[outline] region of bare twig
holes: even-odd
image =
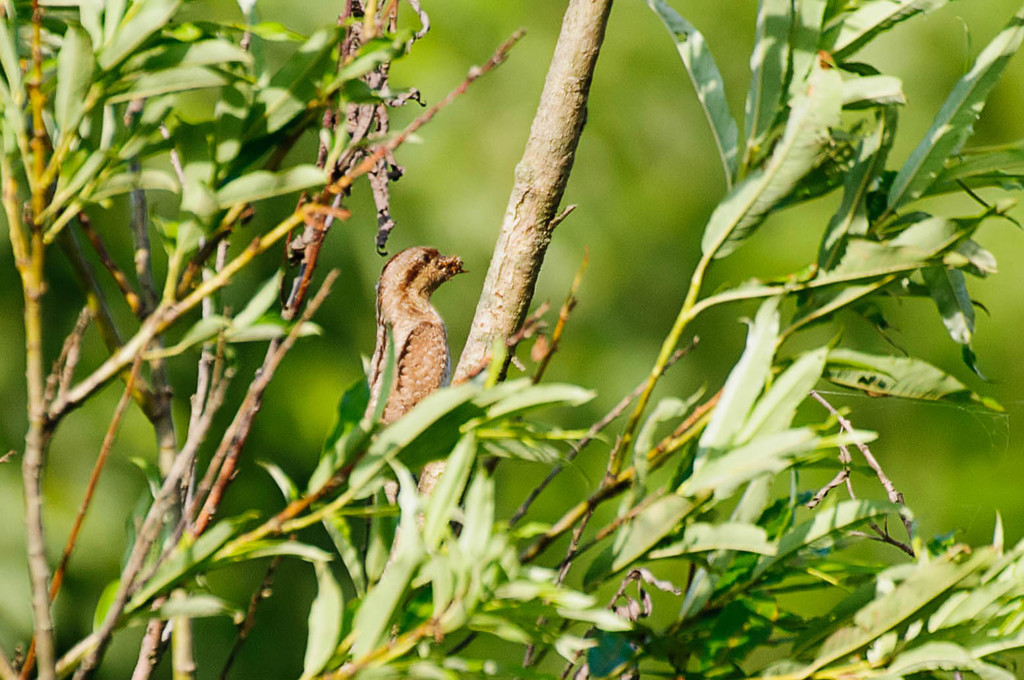
[[[223,495],[234,476],[237,459],[246,441],[253,421],[260,408],[262,396],[281,361],[297,340],[303,324],[309,320],[326,298],[339,274],[338,270],[331,270],[317,294],[310,302],[299,321],[293,325],[287,336],[279,343],[274,343],[256,378],[250,385],[245,398],[234,419],[226,431],[214,458],[223,460],[216,478],[194,523],[192,533],[197,536],[205,530],[216,511]],[[201,484],[196,500],[202,497],[203,490]],[[211,462],[210,471],[215,468]]]
[[[572,167],[583,126],[589,90],[611,6],[611,0],[570,0],[568,5],[523,156],[516,169],[516,178],[467,341],[455,373],[456,379],[460,379],[480,364],[496,338],[507,338],[520,326],[532,299],[541,264],[552,235],[552,225]]]
[[[855,444],[867,463],[875,473],[884,489],[890,502],[896,505],[904,506],[904,497],[895,487],[871,452],[867,445],[855,439]],[[838,421],[842,429],[852,436],[853,432],[852,424],[843,416],[822,396],[816,390],[811,390],[810,395],[827,409]],[[900,513],[898,513],[910,540],[913,541],[913,528],[910,519]],[[914,551],[904,544],[890,540],[885,540],[901,548],[906,547],[910,555],[914,556]],[[888,534],[875,527],[876,533],[887,535]],[[850,453],[846,452],[847,458]]]
[[[573,446],[566,457],[566,463],[571,462],[588,445],[592,442],[601,431],[621,415],[646,387],[647,379],[624,397],[604,416],[590,427],[586,435]],[[530,493],[513,515],[509,522],[512,527],[524,516],[536,499],[558,474],[564,470],[566,464],[559,464],[552,469],[544,480],[534,489]],[[677,361],[690,352],[699,341],[699,337],[695,337],[689,346],[675,352],[665,366],[663,371],[667,370]]]
[[[550,342],[533,378],[533,383],[539,383],[552,357],[557,350],[559,342],[569,317],[577,302],[576,295],[589,261],[589,253],[586,249],[582,261],[559,312],[558,320],[552,333]],[[575,206],[571,206],[552,222],[556,224],[566,217]]]
[[[93,227],[90,219],[84,211],[79,211],[78,220],[82,231],[99,258],[101,263],[114,281],[132,312],[138,315],[141,311],[141,301],[131,286],[124,274],[113,260],[105,246],[100,236]]]
[[[130,402],[134,384],[141,366],[141,359],[137,359],[130,374],[123,394],[115,409],[87,484],[86,490],[65,544],[61,559],[53,575],[49,591],[49,600],[53,602],[60,590],[69,560],[78,538],[83,523],[89,508],[101,473],[111,448],[122,418]],[[33,636],[22,665],[21,677],[27,679],[35,663],[35,650],[36,642]]]
[[[91,311],[87,305],[80,312],[72,331],[65,339],[59,356],[46,382],[45,400],[49,402],[59,393],[66,390],[71,381],[80,356],[81,343],[92,317]]]
[[[239,624],[236,638],[219,676],[220,680],[226,680],[232,666],[237,655],[255,624],[255,614],[260,603],[269,596],[275,572],[281,560],[281,555],[272,559],[260,584],[253,592],[243,621]]]

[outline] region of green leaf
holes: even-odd
[[[457,543],[465,559],[472,561],[485,559],[494,530],[495,512],[495,482],[484,469],[480,469],[473,477],[466,495],[464,506],[465,522]]]
[[[724,169],[727,189],[731,190],[738,163],[738,128],[725,95],[724,80],[702,34],[663,0],[647,0],[647,4],[660,18],[671,35],[695,90],[709,124]]]
[[[314,165],[307,164],[293,167],[279,172],[267,171],[254,171],[228,183],[216,192],[216,202],[219,209],[226,209],[236,204],[252,202],[322,186],[326,181],[324,172]]]
[[[424,515],[422,530],[425,547],[429,551],[434,551],[438,548],[452,518],[453,511],[457,508],[469,478],[477,454],[477,444],[475,434],[471,431],[461,438],[448,458],[446,466],[430,496]]]
[[[16,38],[19,22],[16,17],[8,14],[4,21],[0,21],[0,66],[7,81],[11,96],[15,103],[21,105],[24,101],[25,95],[21,69],[19,61],[18,46]]]
[[[253,324],[270,309],[274,302],[278,300],[281,290],[281,283],[283,279],[283,271],[279,269],[272,277],[262,284],[260,288],[241,311],[232,318],[232,325],[237,328],[244,328]]]
[[[743,427],[734,439],[738,443],[746,443],[756,436],[779,432],[789,427],[797,409],[820,378],[829,352],[825,346],[804,354],[777,378],[757,403]]]
[[[648,455],[655,445],[654,441],[658,426],[664,422],[678,418],[688,412],[703,394],[703,390],[699,390],[685,401],[672,397],[660,400],[639,430],[633,448],[633,466],[636,473],[634,489],[635,500],[639,500],[646,491],[647,481],[647,475],[650,463]]]
[[[847,500],[815,510],[812,517],[786,532],[779,540],[775,554],[760,559],[750,580],[755,580],[770,569],[798,553],[812,548],[815,543],[839,533],[848,531],[859,524],[893,512],[907,512],[904,508],[885,501],[867,500]]]
[[[574,385],[554,383],[535,385],[528,379],[513,382],[514,389],[510,393],[487,408],[487,419],[494,419],[521,414],[533,408],[552,405],[579,406],[593,399],[595,392]],[[477,404],[489,397],[490,390],[481,394],[481,399],[475,400]]]
[[[219,315],[214,315],[199,320],[187,331],[180,341],[171,346],[149,352],[145,356],[149,359],[177,356],[190,348],[205,342],[230,326],[229,320]]]
[[[397,612],[400,603],[408,588],[413,575],[426,555],[417,523],[417,495],[416,484],[405,467],[397,466],[396,471],[400,484],[399,501],[401,512],[400,540],[394,558],[385,570],[381,580],[367,592],[355,614],[352,626],[353,637],[352,656],[357,660],[370,652],[384,640],[390,622]]]
[[[880,356],[846,349],[831,350],[825,370],[825,377],[836,384],[864,391],[876,396],[892,396],[929,401],[976,402],[992,410],[1000,412],[1004,410],[1000,404],[990,397],[983,397],[973,392],[957,379],[928,363],[916,358]]]
[[[342,632],[343,598],[341,590],[332,573],[329,564],[318,562],[314,564],[318,586],[317,595],[311,606],[308,619],[308,635],[303,664],[303,679],[312,678],[325,669],[340,641]]]
[[[228,78],[224,73],[201,66],[182,66],[149,73],[145,73],[133,80],[127,90],[114,94],[107,98],[107,102],[112,104],[153,97],[173,93],[199,89],[220,87],[228,82]]]
[[[777,473],[789,467],[798,455],[820,448],[822,442],[810,428],[798,428],[757,437],[744,445],[730,450],[714,458],[706,458],[695,461],[693,475],[682,483],[678,492],[688,498],[701,498],[711,494],[717,502],[733,495],[738,487],[766,473]]]
[[[791,193],[818,162],[821,150],[830,138],[830,128],[839,123],[842,80],[837,70],[823,68],[816,64],[799,96],[791,101],[791,109],[784,132],[764,167],[753,172],[720,203],[708,221],[701,243],[703,252],[721,258],[731,253],[749,237],[781,200]]]
[[[256,89],[256,116],[250,120],[245,136],[250,139],[276,132],[305,110],[308,102],[315,98],[319,76],[325,67],[332,66],[331,53],[341,34],[336,28],[321,30],[312,35],[284,64],[270,79],[270,82]]]
[[[922,268],[921,273],[930,294],[938,309],[944,325],[953,341],[961,345],[966,363],[978,376],[983,378],[976,364],[972,347],[972,340],[975,323],[975,314],[973,304],[967,290],[965,276],[961,270],[938,266]]]
[[[115,579],[106,585],[100,595],[93,616],[93,630],[96,631],[100,629],[110,608],[113,603],[120,585],[120,579]]]
[[[699,441],[698,458],[717,455],[728,446],[750,414],[751,410],[769,375],[779,330],[778,298],[769,298],[760,307],[754,320],[749,329],[744,353],[734,367],[726,381],[717,405]]]
[[[298,488],[289,476],[277,465],[270,461],[260,460],[256,463],[264,468],[271,477],[281,492],[286,502],[291,502],[297,499],[299,495]]]
[[[1017,189],[1024,180],[1024,143],[1019,141],[1011,144],[967,150],[957,157],[947,160],[944,168],[935,179],[934,183],[927,191],[928,195],[963,191],[961,183],[973,188],[993,186]]]
[[[884,106],[897,106],[906,104],[906,99],[902,87],[902,81],[897,77],[886,75],[875,75],[850,79],[843,82],[843,108],[847,110],[854,110]]]
[[[746,163],[754,158],[772,127],[784,92],[784,81],[789,58],[789,37],[793,21],[791,0],[760,0],[756,24],[755,46],[750,58],[751,78],[745,106]]]
[[[637,561],[675,528],[696,507],[693,502],[674,494],[669,494],[655,500],[629,521],[617,532],[614,544],[608,547],[590,566],[584,578],[584,582],[588,587]]]
[[[174,596],[168,599],[154,612],[138,612],[148,618],[170,619],[175,617],[198,618],[205,618],[217,616],[225,616],[237,618],[242,616],[242,612],[227,601],[209,594],[187,594],[182,597]]]
[[[367,580],[363,565],[363,556],[360,547],[358,549],[353,539],[352,530],[347,518],[343,516],[333,515],[324,519],[323,523],[347,571],[356,593],[356,597],[361,600],[365,596],[367,585]]]
[[[947,158],[959,152],[963,144],[973,131],[973,125],[979,117],[989,95],[1010,59],[1017,51],[1024,37],[1024,10],[1023,8],[979,55],[971,69],[956,84],[940,110],[924,138],[899,171],[889,191],[888,209],[894,211],[923,195],[942,171]]]
[[[136,0],[131,6],[109,38],[106,45],[98,54],[98,62],[101,69],[108,70],[120,63],[155,33],[167,24],[180,6],[180,0]],[[112,7],[107,7],[108,18],[117,16]]]
[[[369,387],[364,377],[353,382],[346,390],[339,401],[336,411],[335,422],[322,447],[319,463],[310,478],[307,487],[307,493],[311,493],[320,488],[343,465],[349,461],[359,446],[366,441],[367,433],[360,423],[366,411],[370,396]]]
[[[63,43],[57,57],[57,66],[56,87],[54,97],[54,116],[62,139],[67,135],[74,135],[83,112],[87,93],[90,88],[93,65],[93,57],[89,35],[79,28],[70,25],[65,33]]]
[[[896,680],[900,678],[913,676],[929,671],[966,671],[984,680],[1015,680],[1016,675],[998,666],[981,662],[962,646],[949,642],[929,642],[900,653],[887,667],[887,674],[879,676],[879,680]]]
[[[682,538],[650,552],[648,557],[653,560],[679,557],[696,553],[723,550],[753,553],[772,556],[776,554],[776,547],[768,538],[764,528],[744,522],[723,522],[718,524],[694,523],[686,527]]]
[[[964,257],[968,262],[965,270],[974,275],[983,278],[989,275],[997,272],[997,261],[993,254],[981,246],[976,242],[969,239],[959,244],[956,248],[956,252]]]
[[[176,193],[180,190],[176,179],[171,173],[151,168],[145,168],[138,172],[126,172],[111,176],[99,182],[96,187],[87,197],[92,201],[97,202],[138,189],[148,191],[161,190]]]
[[[874,130],[859,142],[853,167],[847,173],[840,207],[831,219],[823,237],[819,250],[818,265],[821,270],[831,270],[839,260],[848,234],[864,236],[868,232],[869,224],[866,201],[868,193],[885,167],[885,162],[892,144],[897,118],[895,110],[887,107],[878,116]]]
[[[898,23],[910,18],[921,12],[931,10],[946,4],[952,0],[885,0],[881,1],[861,3],[854,11],[839,16],[836,22],[828,28],[828,35],[833,37],[831,54],[838,61],[850,56],[881,33],[891,28]]]
[[[144,605],[156,596],[166,591],[195,571],[215,554],[234,534],[239,523],[237,519],[220,521],[211,527],[193,542],[187,537],[183,538],[176,549],[161,564],[153,575],[134,595],[125,608],[125,612],[129,613]]]
[[[379,66],[390,61],[404,53],[408,41],[412,34],[410,30],[402,30],[393,36],[377,38],[368,41],[360,47],[356,57],[345,65],[337,75],[337,82],[340,83],[362,77]]]
[[[269,539],[249,542],[217,555],[216,560],[210,566],[217,567],[240,562],[279,556],[297,557],[310,563],[327,562],[332,561],[332,555],[323,549],[291,539]]]
[[[224,64],[238,63],[251,66],[253,59],[252,54],[232,43],[222,39],[203,39],[192,42],[185,43],[177,42],[166,42],[153,49],[133,57],[126,62],[123,71],[130,73],[136,71],[153,73],[181,66],[220,66]]]
[[[876,638],[915,615],[918,610],[937,599],[947,590],[990,562],[994,554],[990,550],[982,550],[966,561],[958,562],[959,555],[955,552],[949,553],[929,563],[919,565],[909,577],[865,606],[854,616],[853,625],[840,628],[825,641],[816,659],[796,677],[803,678],[833,662],[867,645]]]
[[[797,97],[813,68],[820,58],[819,51],[819,43],[821,39],[823,18],[826,10],[827,0],[803,0],[794,3],[793,30],[789,41],[791,46],[789,81],[789,96],[793,98]]]

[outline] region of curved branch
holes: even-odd
[[[467,342],[455,373],[455,382],[472,374],[483,364],[494,340],[511,336],[522,322],[530,304],[541,265],[555,225],[556,212],[568,180],[585,119],[586,103],[597,58],[604,35],[612,0],[570,0],[523,156],[516,168],[514,184]]]

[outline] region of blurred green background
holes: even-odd
[[[598,390],[592,405],[550,417],[568,426],[588,426],[645,376],[678,310],[698,252],[703,225],[725,189],[717,154],[695,96],[668,34],[642,1],[624,0],[615,5],[593,85],[587,123],[564,202],[580,206],[555,232],[534,300],[559,305],[587,248],[591,259],[574,314],[547,376]],[[462,256],[470,273],[447,285],[436,296],[457,357],[469,325],[566,3],[450,0],[425,3],[433,29],[392,71],[392,87],[419,87],[428,103],[439,100],[519,26],[528,32],[507,63],[477,83],[397,153],[407,173],[392,189],[394,230],[389,251],[426,243]],[[1007,407],[1003,415],[969,407],[914,404],[825,389],[835,405],[848,407],[855,426],[880,432],[873,450],[914,511],[924,537],[956,530],[958,538],[977,543],[990,539],[996,510],[1003,514],[1008,543],[1024,537],[1024,366],[1018,348],[1024,324],[1024,270],[1017,264],[1024,236],[1006,220],[985,225],[977,239],[999,258],[1001,272],[985,281],[970,281],[972,293],[992,314],[979,314],[975,348],[991,383],[982,383],[962,364],[930,301],[886,307],[894,342],[944,368]],[[365,184],[358,185],[350,202],[353,219],[332,229],[320,265],[342,270],[334,292],[317,317],[325,334],[299,342],[271,385],[222,515],[258,507],[265,514],[281,504],[276,488],[254,461],[268,458],[302,481],[312,469],[341,391],[361,375],[361,356],[372,352],[374,336],[373,286],[383,262],[374,251],[375,214]],[[890,165],[900,164],[922,137],[948,91],[976,54],[1019,6],[1019,0],[962,0],[884,35],[862,58],[903,79],[907,99]],[[154,441],[142,416],[132,411],[121,430],[56,608],[59,646],[65,649],[88,631],[99,590],[119,571],[127,520],[144,491],[143,477],[131,458],[155,459]],[[308,565],[286,563],[236,670],[236,678],[298,676],[314,579]],[[120,387],[114,384],[65,423],[52,447],[45,487],[52,564],[70,526]],[[748,278],[789,272],[813,260],[819,236],[839,198],[834,196],[776,215],[735,255],[713,267],[706,291]],[[18,457],[0,468],[0,642],[7,650],[26,643],[31,624],[25,563]],[[755,1],[672,0],[672,5],[704,33],[725,78],[734,115],[742,115],[756,7]],[[20,293],[4,228],[0,257],[0,450],[21,449],[25,425]],[[752,307],[715,309],[692,326],[703,342],[665,377],[657,395],[687,397],[704,384],[715,390],[742,350],[745,328],[739,321]],[[970,145],[1007,143],[1024,137],[1024,57],[1016,58],[991,98]],[[81,304],[78,287],[56,250],[49,269],[47,356],[54,357]],[[537,518],[550,518],[567,497],[582,497],[603,471],[606,446],[596,445],[543,495],[536,506]],[[339,3],[260,1],[260,16],[305,33],[332,21]],[[214,677],[234,634],[229,620],[199,622],[200,677]],[[510,511],[547,472],[542,466],[512,463],[500,467],[502,507]],[[125,270],[132,267],[124,204],[92,217]],[[818,337],[842,333],[845,345],[876,352],[896,352],[870,325],[845,316]],[[242,606],[263,571],[257,566],[214,574],[210,585]],[[237,309],[281,261],[275,252],[225,292],[225,301]],[[194,354],[170,361],[182,431],[194,378]],[[255,344],[239,348],[240,372],[220,422],[226,424],[265,348]],[[133,662],[137,632],[118,637],[100,677],[126,677]],[[241,19],[233,2],[189,4],[188,18]],[[286,215],[293,202],[259,205],[254,232]],[[944,199],[946,213],[975,214],[977,204],[956,196]],[[104,354],[91,332],[82,366],[94,366]],[[861,496],[883,496],[873,479],[856,479]],[[308,138],[294,150],[295,158],[312,159],[316,141]],[[414,104],[394,114],[395,128],[420,111]],[[815,489],[831,472],[805,478],[801,485]],[[130,317],[109,291],[125,329]],[[209,100],[190,95],[185,106],[209,106]],[[814,405],[806,405],[808,417],[821,418]]]

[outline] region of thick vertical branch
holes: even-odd
[[[604,35],[612,0],[570,0],[523,156],[515,171],[515,182],[467,342],[455,374],[456,381],[465,378],[481,366],[494,340],[511,336],[525,317],[534,292],[536,280],[554,227],[553,222],[571,171],[579,138],[585,121],[586,104],[596,62]]]

